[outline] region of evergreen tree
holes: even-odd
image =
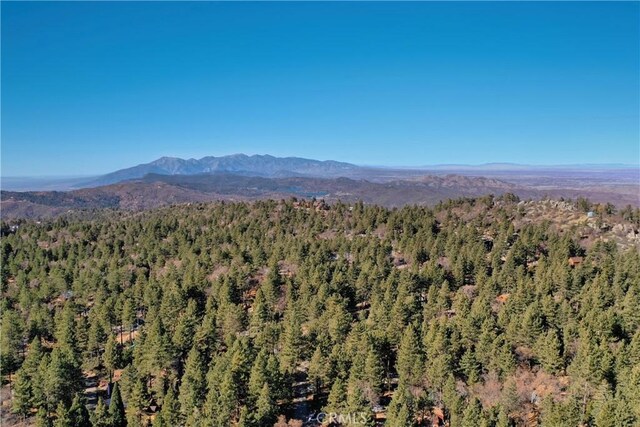
[[[463,412],[461,427],[476,427],[481,424],[482,419],[483,421],[482,407],[480,403],[477,398],[473,398],[467,405]]]
[[[268,371],[268,366],[267,366],[269,357],[267,352],[265,350],[261,350],[258,354],[252,366],[249,378],[248,389],[249,395],[252,400],[256,401],[261,393],[264,385],[268,383],[271,379],[271,375]]]
[[[346,407],[347,394],[346,385],[344,381],[340,378],[337,378],[334,382],[331,388],[328,398],[327,404],[325,408],[324,412],[341,413],[347,411],[343,411]]]
[[[400,384],[394,393],[388,409],[388,413],[387,422],[390,426],[394,427],[411,426],[415,424],[415,413],[413,397],[405,384]]]
[[[126,421],[129,427],[133,426],[140,425],[142,420],[143,409],[148,400],[147,390],[144,381],[140,378],[134,378],[131,390],[128,396],[126,412]],[[157,384],[163,384],[157,377]]]
[[[419,340],[418,335],[413,325],[409,325],[404,332],[402,338],[398,352],[397,369],[400,383],[407,385],[417,385],[421,380],[420,376],[421,370],[417,367],[421,367],[423,363],[422,355],[419,346]]]
[[[83,376],[75,358],[71,352],[63,347],[55,347],[51,354],[51,359],[44,380],[44,387],[47,400],[50,408],[55,408],[60,402],[66,406],[70,405],[73,397],[75,393],[81,391],[83,387]]]
[[[15,371],[18,367],[21,360],[20,353],[20,348],[22,340],[23,322],[15,310],[3,310],[3,314],[1,322],[0,333],[0,355],[2,374],[7,374]]]
[[[187,304],[185,311],[178,320],[172,340],[177,352],[185,358],[192,346],[197,324],[197,304],[195,300],[190,299]]]
[[[102,398],[99,398],[95,410],[91,414],[91,420],[93,427],[111,427],[111,419],[109,415],[108,408],[105,404]]]
[[[129,340],[131,340],[131,335],[134,323],[136,319],[136,312],[135,305],[131,297],[125,298],[122,310],[122,317],[121,321],[122,325],[121,333],[122,335],[122,329],[126,328],[129,332]]]
[[[548,331],[545,335],[541,335],[536,344],[537,352],[537,357],[545,371],[555,375],[563,367],[563,363],[561,353],[561,343],[554,331]]]
[[[328,370],[329,366],[326,357],[324,356],[320,347],[316,347],[309,364],[308,374],[309,380],[314,387],[316,392],[320,392],[323,387],[329,382],[329,374]]]
[[[91,427],[91,422],[89,412],[86,406],[86,402],[82,394],[78,393],[74,396],[68,415],[70,420],[70,424],[74,427]]]
[[[114,384],[109,405],[109,409],[108,411],[112,427],[123,427],[127,425],[127,420],[126,420],[124,404],[123,402],[118,383],[114,383]]]
[[[73,427],[72,421],[69,416],[68,410],[62,402],[59,402],[56,411],[56,419],[52,426],[57,427]]]
[[[28,377],[25,368],[19,369],[14,378],[12,402],[12,411],[15,413],[20,415],[24,419],[29,415],[33,406],[33,400],[32,379]]]
[[[163,403],[162,408],[159,414],[161,421],[157,421],[165,426],[176,426],[180,424],[180,402],[176,397],[172,387],[170,387],[166,394]],[[156,424],[154,421],[154,427]]]
[[[275,402],[272,397],[268,384],[266,382],[263,386],[256,402],[256,408],[254,414],[256,425],[271,425],[275,420],[275,416],[277,407]]]
[[[95,372],[102,383],[117,369],[125,367],[118,384],[129,427],[145,424],[148,405],[161,406],[153,425],[216,426],[269,425],[291,400],[300,369],[306,367],[316,403],[329,394],[327,408],[344,414],[386,404],[382,389],[394,393],[387,411],[389,425],[410,425],[427,419],[433,407],[441,408],[449,425],[509,426],[530,411],[528,400],[520,400],[517,379],[543,369],[551,382],[569,384],[562,397],[554,387],[539,407],[541,425],[637,425],[640,420],[640,304],[640,252],[616,242],[597,239],[613,231],[591,230],[596,243],[584,247],[581,226],[557,231],[554,223],[568,214],[561,203],[523,201],[510,197],[448,200],[434,207],[408,206],[392,210],[362,203],[326,205],[318,201],[300,200],[197,204],[130,214],[95,212],[88,221],[72,213],[51,221],[21,221],[19,233],[0,223],[1,314],[0,353],[4,378],[11,381],[13,412],[24,418],[37,409],[36,424],[86,425],[83,371]],[[627,230],[640,224],[640,209],[625,209],[620,216],[604,204],[593,206],[603,221]],[[113,426],[103,401],[90,413],[94,426]],[[126,346],[117,343],[135,323],[141,325]],[[570,266],[569,256],[583,256],[582,264]],[[485,409],[473,398],[482,397]]]
[[[182,413],[186,418],[192,413],[194,409],[200,407],[203,403],[206,392],[206,379],[205,367],[202,355],[198,348],[194,346],[189,353],[186,365],[186,369],[182,378],[182,382],[180,388],[179,399]]]
[[[381,394],[384,380],[384,367],[380,355],[371,348],[369,348],[365,362],[364,373],[365,379],[372,392],[376,394]]]
[[[52,425],[51,421],[48,415],[47,411],[44,407],[40,407],[36,413],[35,422],[36,427],[51,427]]]
[[[121,357],[120,350],[116,341],[114,335],[110,335],[107,341],[105,346],[105,350],[103,354],[103,363],[107,371],[109,379],[111,380],[113,376],[113,373],[118,366],[119,366]]]
[[[291,298],[286,309],[284,323],[283,340],[280,359],[281,363],[281,372],[292,374],[295,369],[300,356],[300,352],[302,345],[302,340],[301,321],[297,306]]]
[[[480,366],[476,359],[474,351],[469,348],[463,355],[460,361],[460,367],[466,378],[469,384],[474,384],[479,381],[480,370]]]

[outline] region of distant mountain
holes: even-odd
[[[141,178],[148,174],[167,175],[192,175],[224,172],[250,176],[273,177],[303,176],[312,177],[331,177],[348,176],[360,168],[356,165],[335,161],[322,161],[293,157],[280,158],[269,155],[255,155],[236,154],[222,157],[209,156],[198,159],[184,159],[172,157],[163,157],[152,162],[116,171],[84,183],[81,187],[92,187],[111,184],[124,181]]]
[[[163,157],[152,162],[116,171],[102,176],[84,177],[2,177],[0,183],[1,190],[18,191],[62,191],[103,186],[142,178],[147,175],[186,176],[221,173],[231,173],[237,175],[270,178],[307,177],[318,178],[335,178],[342,177],[379,183],[419,179],[425,175],[434,176],[455,175],[492,178],[521,186],[540,188],[581,188],[606,185],[623,185],[637,187],[640,180],[640,170],[637,166],[616,164],[602,165],[535,166],[509,163],[493,163],[481,165],[434,165],[410,168],[363,166],[331,160],[323,161],[294,157],[281,158],[268,155],[255,155],[235,154],[221,157],[210,156],[199,159],[184,159],[173,157]]]
[[[498,178],[451,174],[439,175],[406,176],[400,180],[388,175],[384,181],[372,181],[356,177],[327,178],[307,176],[294,176],[276,177],[252,176],[243,169],[241,174],[215,171],[203,174],[170,174],[169,171],[184,171],[184,161],[164,160],[158,163],[165,165],[161,173],[151,173],[139,178],[108,185],[63,192],[57,191],[21,192],[0,191],[0,208],[4,218],[49,217],[69,212],[105,209],[141,210],[174,204],[223,200],[231,201],[292,198],[321,198],[329,202],[340,200],[347,202],[362,201],[366,203],[397,207],[408,204],[431,205],[450,198],[473,197],[489,194],[499,195],[508,192],[517,194],[522,198],[540,199],[545,197],[564,198],[588,197],[594,201],[611,202],[619,206],[629,205],[640,206],[637,185],[610,185],[606,176],[598,184],[576,187],[572,179],[563,179],[564,186],[552,185],[541,178],[540,186],[531,186],[528,181],[508,182]],[[342,166],[332,161],[325,170],[338,172]],[[321,170],[327,162],[310,163],[310,169]],[[262,169],[263,173],[279,174],[277,166]],[[304,163],[306,159],[296,159],[288,165]],[[343,169],[349,171],[349,164]]]
[[[495,164],[480,166],[440,166],[430,170],[365,167],[336,161],[321,161],[294,157],[280,158],[268,155],[236,155],[187,159],[168,157],[79,182],[78,178],[46,179],[3,178],[1,182],[0,207],[4,218],[53,216],[70,211],[101,209],[105,208],[139,210],[173,204],[219,200],[245,200],[318,197],[329,202],[339,200],[350,202],[357,200],[392,207],[408,204],[433,204],[450,198],[479,196],[489,194],[515,193],[522,198],[562,197],[567,198],[588,197],[595,201],[610,202],[622,207],[627,204],[640,207],[640,172],[639,168],[551,167],[547,168],[508,164]],[[8,190],[40,190],[22,192]]]

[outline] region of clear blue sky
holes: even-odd
[[[160,156],[197,157],[243,152],[342,160],[359,164],[400,165],[502,162],[537,164],[639,162],[640,3],[609,3],[510,2],[434,3],[170,3],[156,2],[24,3],[2,2],[2,176],[98,174],[152,160]]]

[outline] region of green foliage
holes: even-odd
[[[111,417],[109,416],[108,407],[100,397],[97,404],[96,408],[91,415],[91,420],[93,427],[107,427],[111,426]]]
[[[115,335],[110,335],[105,345],[105,349],[103,355],[103,363],[108,373],[109,378],[111,379],[113,375],[114,370],[120,366],[121,360],[121,352],[116,341]]]
[[[269,387],[267,383],[265,383],[262,388],[255,404],[255,410],[253,413],[253,417],[255,421],[255,425],[261,426],[262,425],[270,425],[274,422],[277,409],[276,403],[273,398]]]
[[[548,331],[547,334],[540,336],[536,345],[537,351],[537,356],[543,368],[548,372],[554,374],[559,372],[563,368],[563,364],[561,348],[561,343],[556,334],[555,331]]]
[[[113,427],[123,427],[127,425],[124,405],[120,391],[118,383],[114,383],[113,389],[110,400],[108,413]]]
[[[179,399],[182,413],[187,419],[197,407],[198,409],[202,404],[206,395],[206,372],[203,357],[199,349],[194,346],[189,353],[184,374],[182,380],[180,388]]]
[[[25,369],[19,369],[14,378],[13,388],[12,411],[15,413],[25,417],[31,412],[31,408],[34,406],[33,401],[32,379],[28,375]]]
[[[75,395],[68,413],[70,424],[75,427],[91,427],[90,415],[86,406],[86,402],[82,394],[78,394]]]
[[[295,403],[313,393],[313,410],[326,401],[324,411],[371,413],[374,407],[387,405],[388,426],[408,426],[441,412],[450,426],[521,425],[531,409],[526,379],[535,374],[548,381],[551,397],[538,404],[540,425],[634,426],[640,423],[640,252],[605,241],[582,247],[580,224],[561,233],[528,213],[513,195],[446,201],[433,208],[412,206],[391,210],[359,203],[327,206],[306,201],[270,201],[179,206],[134,214],[122,212],[101,213],[87,220],[68,217],[39,223],[25,220],[19,232],[2,235],[3,290],[0,347],[3,375],[12,374],[12,411],[23,418],[36,414],[34,423],[89,426],[143,425],[156,407],[154,425],[172,426],[271,425]],[[88,411],[83,399],[85,371],[107,380],[122,368],[110,407],[99,398],[96,409]],[[637,210],[624,208],[616,215],[614,207],[578,200],[579,209],[594,209],[602,219],[638,222]],[[574,268],[569,265],[568,256],[583,256],[583,262]]]
[[[413,325],[409,325],[404,332],[402,338],[398,352],[397,370],[399,377],[399,383],[407,385],[415,385],[421,380],[420,376],[423,357],[419,345],[420,341],[416,330]]]

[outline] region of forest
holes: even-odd
[[[389,209],[373,205],[295,199],[179,205],[142,212],[100,211],[88,216],[69,215],[50,220],[1,223],[1,353],[3,389],[11,391],[2,408],[3,425],[72,426],[252,426],[355,425],[476,427],[481,426],[563,426],[630,427],[640,425],[640,250],[600,239],[586,246],[577,227],[554,228],[544,219],[523,222],[524,210],[514,194],[444,201],[432,207],[411,206]],[[594,210],[600,221],[617,217],[640,228],[640,210],[631,208],[616,212],[612,206],[586,206],[583,200],[574,203],[575,209]]]

